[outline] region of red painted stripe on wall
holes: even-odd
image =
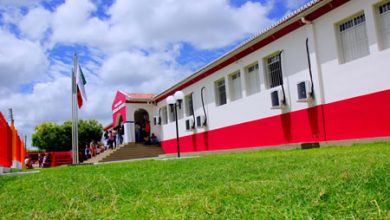
[[[325,141],[354,139],[390,136],[390,90],[357,97],[328,104],[271,117],[243,123],[222,128],[182,137],[180,139],[181,152],[190,152],[244,148],[279,145],[306,142],[321,142]],[[162,141],[162,147],[166,153],[176,153],[176,139]]]

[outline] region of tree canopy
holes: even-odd
[[[39,148],[40,150],[53,151],[66,151],[71,150],[72,146],[72,121],[66,121],[62,124],[58,124],[50,122],[41,123],[35,127],[35,132],[32,136],[32,145]],[[79,120],[78,126],[79,147],[84,146],[93,140],[96,141],[100,141],[102,134],[102,130],[103,128],[101,124],[95,120]]]

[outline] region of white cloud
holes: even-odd
[[[23,17],[23,18],[20,22],[19,27],[23,34],[28,38],[33,40],[37,40],[42,39],[44,34],[49,27],[51,19],[51,12],[40,7],[33,9],[29,11],[27,15]]]
[[[39,44],[26,40],[22,40],[17,38],[13,35],[5,31],[0,28],[0,86],[5,87],[13,87],[24,83],[28,83],[34,81],[44,78],[43,74],[48,66],[47,58]]]
[[[4,114],[6,114],[8,108],[12,108],[14,113],[15,125],[21,135],[26,135],[30,136],[33,132],[33,128],[38,124],[47,121],[60,122],[71,119],[71,110],[70,106],[71,102],[71,86],[69,77],[61,77],[53,81],[35,84],[32,92],[28,94],[16,93],[12,93],[5,96],[0,100],[0,111]]]
[[[87,0],[68,0],[54,12],[53,25],[53,34],[52,39],[53,43],[82,43],[101,48],[108,53],[137,48],[156,48],[160,49],[175,43],[187,42],[201,49],[212,49],[226,46],[249,35],[257,32],[273,21],[266,17],[270,6],[266,6],[259,3],[247,2],[239,8],[231,7],[227,0],[189,0],[185,1],[173,0],[150,0],[147,4],[143,1],[131,1],[121,0],[115,1],[108,10],[109,19],[104,20],[91,16],[97,7]]]
[[[108,30],[107,26],[108,24],[100,20],[96,17],[91,17],[91,13],[96,10],[96,6],[87,0],[67,0],[66,2],[58,7],[54,13],[53,17],[52,28],[53,33],[52,38],[52,44],[59,43],[73,43],[86,44],[92,46],[99,46],[105,43],[104,40]]]
[[[125,85],[131,88],[136,88],[145,83],[152,81],[161,76],[169,82],[169,79],[175,78],[174,74],[177,70],[175,59],[175,54],[171,53],[160,53],[156,52],[152,54],[148,55],[138,52],[121,52],[106,59],[102,66],[100,74],[102,80],[105,82],[118,85]],[[157,87],[147,88],[151,91],[157,92],[157,89],[161,89],[161,86],[167,86],[165,82],[163,85]]]
[[[134,1],[118,0],[113,4],[109,10],[111,27],[109,36],[123,45],[136,45],[144,47],[157,47],[168,43],[188,42],[199,48],[208,49],[222,47],[253,33],[270,24],[271,20],[266,17],[268,7],[257,3],[248,2],[239,8],[235,8],[229,5],[228,1],[222,0],[190,0],[186,1],[172,0],[152,0],[146,4],[142,4],[141,1]]]

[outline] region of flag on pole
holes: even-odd
[[[78,107],[81,108],[83,104],[84,100],[87,101],[87,98],[84,86],[87,82],[86,81],[80,65],[77,66],[79,67],[78,69],[76,78],[77,90],[77,97]]]

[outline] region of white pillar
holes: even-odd
[[[130,143],[135,142],[135,131],[134,122],[131,122],[128,121],[124,122],[124,141],[125,145],[126,143]]]
[[[12,162],[12,168],[19,170],[22,170],[22,163],[18,161],[14,160]]]

